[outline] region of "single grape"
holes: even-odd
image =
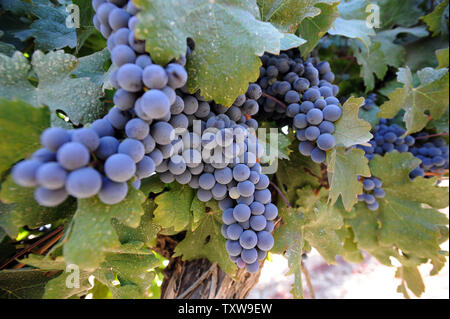
[[[145,149],[143,144],[139,141],[135,139],[131,138],[127,138],[120,143],[118,147],[118,153],[121,153],[129,156],[136,163],[137,163],[142,160],[145,154]]]
[[[113,205],[118,203],[122,201],[126,196],[128,192],[128,186],[125,182],[117,183],[103,177],[102,186],[98,194],[99,199],[104,203],[109,205]]]
[[[142,87],[142,69],[138,66],[134,64],[128,62],[120,66],[117,75],[117,80],[121,88],[125,89],[126,91],[133,92],[137,92],[141,91]],[[113,49],[117,49],[120,45]]]
[[[99,139],[99,145],[95,152],[95,155],[99,158],[104,160],[106,159],[113,154],[116,153],[119,145],[119,141],[115,138],[111,136],[105,136]]]
[[[257,231],[261,231],[265,229],[267,222],[266,218],[264,216],[260,215],[256,216],[252,216],[250,219],[250,225],[253,230]]]
[[[322,111],[316,108],[313,108],[307,112],[306,117],[307,122],[313,125],[317,125],[321,123],[323,119],[323,115]]]
[[[115,107],[111,109],[110,110],[106,116],[106,118],[111,124],[115,129],[120,130],[124,129],[124,128],[126,124],[130,118],[129,114],[126,112],[121,111],[119,108]]]
[[[69,194],[77,198],[87,198],[91,197],[95,195],[100,191],[102,184],[102,179],[100,174],[94,169],[90,167],[85,167],[73,171],[67,176],[66,185],[66,189]]]
[[[152,64],[146,67],[145,68],[142,75],[142,79],[145,86],[151,89],[162,89],[167,85],[168,81],[168,76],[164,68],[159,65],[153,64]]]
[[[57,160],[65,169],[70,170],[74,170],[86,166],[89,162],[90,156],[89,151],[83,144],[76,142],[70,142],[65,144],[58,150],[57,155]]]
[[[337,121],[341,116],[342,112],[341,108],[339,106],[335,105],[327,105],[323,110],[323,118],[328,121],[333,122]]]
[[[229,255],[232,256],[237,256],[241,254],[242,248],[239,242],[240,241],[237,241],[227,240],[226,245],[226,249]]]
[[[243,227],[240,225],[236,223],[229,225],[227,229],[227,237],[232,240],[238,240],[243,231]]]
[[[134,118],[127,122],[125,126],[125,132],[128,137],[133,139],[142,140],[146,138],[149,134],[150,130],[149,124],[146,122],[138,118]]]
[[[50,190],[54,190],[59,189],[64,187],[67,175],[67,173],[64,169],[59,163],[55,162],[47,162],[49,163],[42,164],[37,170],[35,175],[37,180],[38,184]]]
[[[41,166],[42,162],[32,159],[30,160],[25,160],[20,162],[13,167],[12,172],[12,177],[15,183],[21,186],[26,187],[34,187],[38,185],[38,183],[36,179],[36,175],[38,170]]]
[[[250,273],[257,273],[259,269],[259,263],[257,262],[255,262],[251,264],[246,264],[245,266],[246,270]]]
[[[273,204],[271,203],[269,203],[265,205],[265,209],[264,216],[267,220],[274,220],[278,215],[278,211],[277,207]]]
[[[124,111],[131,109],[134,105],[137,97],[135,93],[129,92],[121,88],[115,92],[113,99],[114,104],[121,110]]]
[[[212,199],[212,194],[210,190],[206,190],[201,188],[199,190],[198,188],[197,195],[198,199],[203,202],[206,202]]]
[[[260,178],[258,182],[255,186],[255,189],[259,190],[263,190],[267,188],[269,186],[270,182],[269,178],[266,176],[268,175],[260,174]]]
[[[44,163],[52,161],[56,161],[56,153],[53,152],[45,148],[40,148],[42,149],[39,149],[32,154],[31,159],[33,159],[41,162]]]
[[[174,141],[175,137],[175,132],[173,128],[169,123],[165,122],[157,122],[152,125],[151,129],[151,133],[153,137],[157,144],[164,145],[170,144],[173,139]]]
[[[310,156],[312,151],[315,147],[311,142],[307,141],[303,141],[299,143],[299,151],[302,155],[306,156]]]
[[[127,45],[123,44],[119,44],[114,47],[114,48],[111,53],[111,59],[114,64],[119,67],[124,66],[122,65],[128,64],[132,65],[135,61],[136,57],[134,50]],[[136,66],[136,67],[140,69],[140,68]]]
[[[335,137],[328,133],[324,133],[319,136],[317,140],[317,147],[324,151],[327,151],[331,149],[335,146]]]
[[[310,141],[315,141],[320,135],[320,131],[318,127],[314,126],[309,126],[305,131],[305,137]]]
[[[136,166],[136,176],[140,179],[146,178],[150,176],[154,173],[155,169],[155,164],[153,160],[148,156],[144,156],[141,161],[138,162]]]
[[[273,237],[270,232],[265,231],[261,231],[257,233],[257,247],[261,250],[265,251],[269,251],[273,246],[274,245],[274,241]]]
[[[234,218],[233,212],[233,208],[229,208],[225,210],[222,215],[222,220],[226,225],[230,225],[236,222],[236,220]]]
[[[130,18],[130,14],[125,10],[120,8],[116,8],[110,12],[108,19],[109,26],[114,30],[118,30],[121,28],[127,27],[128,25],[128,19]]]
[[[254,231],[250,230],[245,230],[241,235],[239,239],[239,242],[243,249],[250,249],[254,248],[257,244],[258,243],[258,239],[257,235]],[[258,234],[261,233],[260,231]],[[267,249],[268,250],[271,248]]]
[[[250,204],[250,207],[252,215],[262,215],[264,213],[265,209],[265,205],[257,201],[254,201],[254,202]]]
[[[34,197],[38,204],[42,206],[50,207],[54,207],[57,206],[65,201],[68,196],[68,194],[65,188],[63,188],[51,190],[41,186],[41,187],[36,188],[36,189],[34,193]]]
[[[251,211],[248,205],[244,204],[239,204],[235,206],[233,210],[233,216],[235,220],[239,222],[243,222],[249,219],[250,215],[251,215]]]
[[[114,134],[114,129],[109,121],[104,118],[94,121],[91,126],[91,127],[97,134],[100,138],[106,136],[113,136]]]
[[[113,181],[118,182],[125,182],[129,180],[135,174],[136,170],[136,165],[132,158],[125,154],[114,154],[107,159],[104,165],[104,168],[106,176]]]
[[[166,66],[166,71],[168,75],[168,83],[170,87],[174,88],[174,89],[183,87],[186,83],[188,75],[184,67],[176,63],[171,63]]]
[[[241,258],[245,263],[250,264],[251,264],[257,261],[258,257],[258,254],[256,249],[254,248],[250,249],[243,249],[241,252]]]
[[[214,187],[215,183],[215,179],[213,174],[209,173],[203,173],[199,178],[199,183],[201,188],[205,190],[210,190]]]
[[[319,163],[321,163],[325,161],[326,157],[326,153],[322,150],[319,148],[317,147],[313,149],[311,153],[311,158],[314,162]]]
[[[70,142],[71,138],[70,134],[64,129],[56,127],[52,127],[54,128],[48,128],[41,134],[40,139],[42,146],[54,152],[55,152],[64,144]]]

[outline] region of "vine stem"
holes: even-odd
[[[309,292],[310,292],[311,299],[315,299],[315,294],[311,281],[310,277],[309,272],[304,264],[303,260],[301,260],[301,269],[305,277]],[[301,255],[300,258],[302,258]]]
[[[188,288],[180,295],[176,298],[179,299],[183,299],[186,297],[196,288],[214,271],[217,267],[217,262],[214,262],[209,269]]]
[[[280,105],[284,108],[287,109],[287,108],[286,104],[282,102],[274,97],[264,92],[263,91],[262,96],[263,96],[274,101]]]
[[[281,197],[285,203],[287,207],[292,207],[289,202],[288,200],[276,184],[271,181],[270,180],[270,185],[272,185],[272,186],[277,192]]]
[[[446,132],[442,133],[434,134],[423,136],[418,137],[414,138],[417,140],[418,139],[425,139],[434,137],[443,136],[448,136],[449,134],[450,133],[445,133]]]
[[[41,244],[50,238],[51,238],[60,232],[64,229],[64,226],[61,226],[56,229],[29,246],[18,253],[9,259],[4,263],[0,266],[0,270],[2,269],[12,262],[26,253],[30,251],[37,246]]]

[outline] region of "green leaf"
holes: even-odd
[[[359,107],[364,104],[364,98],[358,98],[350,97],[344,104],[342,107],[343,112],[341,118],[337,121],[333,135],[335,138],[337,146],[349,147],[354,145],[367,143],[373,136],[370,132],[371,128],[370,124],[363,120],[358,118]]]
[[[406,34],[411,35],[417,38],[423,38],[428,36],[428,32],[424,26],[418,26],[413,28],[408,28],[398,27],[394,29],[390,30],[384,30],[377,33],[374,42],[379,42],[381,46],[380,45],[380,50],[384,53],[384,57],[385,63],[391,66],[398,67],[402,66],[406,59],[406,51],[405,47],[396,43],[397,37],[401,34]],[[373,62],[370,59],[369,62]]]
[[[294,34],[286,33],[284,33],[284,37],[280,39],[280,50],[285,51],[283,50],[288,50],[294,48],[296,48],[300,46],[306,42],[307,41],[299,37]]]
[[[331,27],[336,19],[340,15],[337,8],[338,2],[333,4],[323,3],[319,3],[315,6],[322,12],[320,14],[313,17],[307,17],[302,21],[298,27],[297,32],[299,36],[306,40],[305,44],[301,45],[300,49],[304,58],[317,46],[319,41],[327,32]]]
[[[28,77],[31,70],[31,65],[21,52],[16,52],[11,58],[4,55],[0,54],[0,96],[10,99],[16,98],[21,99],[37,107],[43,105],[47,105],[51,112],[52,125],[64,125],[61,119],[57,117],[56,110],[62,110],[70,119],[73,124],[90,123],[102,115],[104,111],[99,99],[103,94],[101,89],[87,78],[72,78],[71,73],[75,70],[78,65],[78,60],[73,56],[62,51],[57,51],[44,54],[40,51],[35,51],[32,58],[32,62],[33,70],[37,77],[39,82],[36,88],[30,84]]]
[[[100,88],[105,88],[105,86],[109,81],[110,76],[114,68],[112,66],[107,72],[105,69],[105,65],[110,59],[110,54],[107,48],[106,48],[101,51],[96,52],[88,56],[83,57],[79,58],[79,65],[72,74],[76,75],[79,78],[89,78],[93,83],[97,84]]]
[[[370,177],[370,172],[368,162],[364,155],[364,150],[353,148],[347,151],[342,147],[338,147],[327,155],[327,168],[330,187],[329,197],[333,205],[341,195],[345,209],[348,211],[358,202],[357,195],[362,193],[362,183],[357,180],[357,175],[361,176]]]
[[[366,92],[372,91],[375,86],[375,75],[378,79],[382,80],[386,74],[388,67],[386,63],[385,55],[381,48],[381,44],[377,42],[371,45],[370,49],[364,48],[366,47],[360,45],[357,41],[353,40],[351,46],[353,50],[353,53],[356,58],[359,65],[361,65],[361,74],[364,80],[364,83],[366,87]]]
[[[264,141],[261,136],[258,138],[258,142],[262,144],[264,148],[265,152],[260,159],[261,163],[267,163],[270,165],[274,163],[278,159],[289,159],[289,154],[293,151],[288,147],[291,145],[291,141],[286,134],[280,133],[271,132],[266,134],[266,138]],[[278,143],[274,146],[272,140],[277,140]]]
[[[20,227],[27,226],[30,228],[37,228],[49,224],[55,224],[63,222],[73,214],[75,209],[74,201],[69,199],[59,206],[55,208],[44,207],[37,204],[34,198],[34,189],[21,187],[15,184],[9,175],[5,182],[1,185],[0,198],[5,205],[0,205],[0,225],[7,233],[10,237],[15,238]]]
[[[160,179],[157,173],[147,178],[143,179],[141,183],[141,187],[140,190],[148,197],[150,193],[158,194],[159,193],[163,191],[165,187],[165,185]]]
[[[120,203],[113,205],[105,205],[96,197],[78,200],[78,208],[72,220],[73,224],[68,231],[68,237],[63,247],[65,262],[76,264],[82,269],[89,271],[93,271],[99,264],[105,260],[105,252],[112,249],[118,248],[120,244],[119,240],[111,221],[114,218],[127,226],[135,228],[139,226],[141,216],[145,214],[142,205],[145,199],[144,195],[129,185],[129,192],[126,198]]]
[[[56,276],[36,269],[22,268],[24,269],[4,270],[0,271],[0,299],[41,299],[45,290],[45,286],[50,280]]]
[[[161,226],[153,222],[153,213],[156,206],[154,201],[150,200],[146,200],[143,205],[145,212],[141,219],[140,225],[136,228],[130,227],[118,222],[117,220],[112,221],[120,242],[123,244],[139,241],[145,243],[148,247],[152,247],[156,246],[157,233],[161,230]]]
[[[409,27],[416,24],[419,18],[423,13],[419,6],[408,1],[386,0],[377,0],[376,2],[380,8],[380,20],[382,29],[389,29],[396,25],[405,27]]]
[[[358,117],[369,123],[372,127],[374,127],[378,124],[379,120],[378,116],[377,115],[380,110],[378,106],[374,105],[368,110],[363,109],[365,108],[360,108],[358,113]]]
[[[171,0],[135,0],[134,2],[141,10],[138,16],[139,21],[136,27],[136,36],[146,41],[146,49],[151,55],[153,60],[160,64],[165,64],[170,61],[186,54],[187,47],[186,38],[192,38],[195,43],[195,49],[191,53],[186,66],[189,75],[187,85],[190,92],[194,92],[200,89],[203,96],[208,100],[214,99],[217,103],[229,106],[234,102],[237,96],[246,92],[249,83],[257,80],[261,63],[259,58],[264,52],[279,53],[280,44],[283,34],[269,23],[259,21],[259,11],[255,0],[241,1],[234,0],[230,1],[186,0],[181,1]]]
[[[445,48],[447,49],[441,49],[436,51],[436,57],[438,61],[438,67],[436,68],[448,68],[449,66],[449,48]]]
[[[408,134],[420,131],[427,125],[429,118],[425,112],[429,112],[432,119],[438,119],[445,112],[449,105],[449,73],[442,69],[432,71],[423,69],[421,75],[421,83],[418,87],[413,87],[412,75],[408,67],[405,69],[401,68],[398,73],[398,81],[404,84],[403,88],[398,88],[387,96],[390,99],[381,106],[381,110],[378,116],[382,118],[392,118],[403,108],[405,112],[403,119],[406,125]],[[446,73],[442,76],[443,70]]]
[[[400,249],[407,255],[416,256],[420,258],[433,258],[439,255],[439,241],[441,236],[440,227],[449,224],[446,216],[434,208],[443,208],[448,206],[448,189],[435,186],[436,178],[416,178],[411,182],[409,178],[409,172],[420,164],[420,160],[409,153],[399,153],[395,151],[387,154],[383,157],[377,156],[370,162],[371,173],[383,181],[383,188],[386,193],[386,197],[379,200],[380,207],[379,219],[382,227],[378,230],[378,239],[383,246],[390,246],[394,245]]]
[[[402,285],[406,284],[407,288],[413,292],[417,296],[421,296],[422,293],[425,292],[425,285],[423,281],[422,277],[417,267],[399,267],[395,273],[395,277],[402,279]],[[399,285],[399,290],[403,292],[406,298],[408,298],[407,294]]]
[[[175,247],[175,253],[173,257],[182,256],[183,260],[190,260],[202,258],[207,258],[212,263],[217,262],[221,269],[231,276],[236,271],[236,265],[231,261],[225,248],[226,241],[221,232],[222,221],[221,220],[221,211],[217,209],[213,211],[210,211],[203,217],[194,231],[188,229],[185,238]]]
[[[317,16],[321,14],[321,9],[320,4],[325,4],[332,5],[339,2],[336,0],[314,0],[310,1],[302,0],[298,1],[286,0],[276,1],[278,0],[257,0],[261,13],[262,21],[269,21],[281,30],[292,33],[296,32],[297,28],[304,19]]]
[[[0,145],[0,174],[2,173],[18,160],[28,157],[34,151],[40,147],[40,135],[43,130],[49,126],[49,113],[48,109],[44,107],[40,108],[34,108],[25,102],[17,100],[11,101],[0,98],[0,139],[2,142]]]
[[[373,28],[367,27],[365,20],[345,19],[338,17],[335,21],[333,26],[328,32],[329,34],[334,35],[343,36],[348,38],[357,39],[361,41],[367,49],[371,46],[371,41],[370,37],[375,35]]]
[[[30,24],[29,29],[21,32],[16,33],[16,37],[23,41],[31,37],[35,40],[36,49],[45,51],[49,51],[55,49],[60,49],[66,47],[75,48],[77,39],[75,27],[71,28],[67,27],[66,23],[69,13],[64,5],[55,6],[49,0],[33,0],[33,4],[26,4],[27,10],[31,14],[38,18]]]
[[[434,8],[433,12],[429,13],[429,14],[422,17],[421,18],[428,26],[431,32],[433,37],[438,35],[442,33],[443,34],[448,34],[448,20],[449,4],[449,0],[444,0]],[[447,18],[445,15],[446,12]]]
[[[177,232],[185,230],[189,223],[191,216],[190,212],[192,201],[195,195],[194,190],[188,186],[184,185],[175,184],[171,190],[163,193],[155,198],[155,202],[158,206],[154,211],[154,222],[160,225],[164,228],[169,228],[173,227],[173,230]]]

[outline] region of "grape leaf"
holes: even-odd
[[[5,182],[1,185],[0,198],[5,205],[0,206],[0,225],[7,233],[10,237],[15,238],[20,227],[27,226],[31,228],[37,228],[49,224],[57,224],[62,222],[73,215],[75,208],[74,201],[69,199],[56,208],[49,208],[38,205],[34,198],[34,189],[21,187],[15,184],[9,175]]]
[[[341,215],[331,207],[329,207],[321,202],[326,199],[327,192],[323,187],[318,193],[310,185],[297,191],[298,200],[296,202],[296,207],[289,207],[281,206],[279,210],[283,223],[274,233],[275,244],[271,252],[283,254],[288,259],[289,271],[287,275],[294,274],[294,281],[291,292],[295,298],[303,298],[303,294],[301,274],[301,256],[306,242],[310,245],[317,249],[328,263],[335,263],[335,258],[337,254],[341,253],[342,249],[341,243],[336,231],[342,227],[343,223]]]
[[[86,199],[79,199],[77,211],[73,217],[70,229],[66,230],[68,237],[63,247],[65,262],[76,264],[82,269],[89,271],[93,271],[99,264],[105,260],[105,252],[120,246],[119,239],[112,224],[111,219],[116,218],[119,222],[136,229],[139,225],[141,217],[144,213],[142,205],[145,199],[144,195],[129,184],[129,191],[127,197],[121,202],[114,205],[104,205],[97,197],[93,197]]]
[[[350,19],[345,19],[338,17],[334,22],[333,27],[327,31],[329,34],[334,35],[343,36],[348,38],[357,39],[361,41],[367,49],[371,46],[371,41],[370,37],[375,35],[373,28],[369,28],[366,24],[366,21],[362,20]]]
[[[353,148],[347,151],[342,147],[338,147],[327,155],[327,168],[330,187],[329,197],[333,205],[341,195],[345,210],[350,211],[353,206],[357,203],[357,195],[362,193],[362,183],[357,180],[357,175],[369,177],[370,173],[368,162],[364,155],[364,151],[359,149]]]
[[[32,15],[38,18],[30,24],[29,29],[17,33],[14,35],[22,41],[24,41],[31,37],[35,40],[36,49],[45,51],[49,51],[55,49],[60,49],[66,47],[75,48],[77,41],[76,32],[76,28],[68,28],[66,23],[69,13],[64,5],[59,5],[55,6],[50,0],[33,0],[33,4],[24,3],[27,13]]]
[[[223,271],[230,275],[235,274],[236,266],[230,259],[226,250],[225,245],[226,240],[221,233],[221,228],[222,224],[221,217],[221,211],[218,209],[208,211],[193,232],[188,228],[185,238],[176,246],[173,257],[182,256],[183,260],[190,260],[202,258],[207,258],[212,263],[217,262]]]
[[[434,8],[432,12],[420,18],[428,25],[433,37],[438,35],[442,33],[443,35],[448,34],[448,21],[447,23],[449,8],[449,0],[444,0]],[[445,13],[447,14],[447,18],[445,17]]]
[[[88,56],[82,57],[78,59],[80,65],[74,70],[73,74],[80,78],[89,78],[92,82],[96,84],[103,89],[110,88],[113,87],[108,87],[109,81],[110,76],[115,67],[111,66],[107,72],[105,69],[105,65],[110,59],[110,54],[107,48],[106,48],[101,51],[96,52]]]
[[[189,223],[191,216],[190,210],[192,201],[195,195],[195,193],[193,189],[185,185],[175,184],[171,190],[163,193],[155,198],[155,203],[158,205],[154,211],[154,217],[153,221],[164,228],[169,228],[173,227],[173,230],[177,232],[185,230]]]
[[[419,6],[408,1],[386,0],[377,0],[376,2],[379,7],[381,27],[383,29],[389,29],[396,25],[405,27],[409,27],[416,24],[419,18],[423,13]]]
[[[0,98],[0,139],[2,142],[0,145],[0,174],[2,173],[18,160],[28,157],[34,151],[40,147],[40,142],[39,138],[42,131],[49,126],[49,112],[47,108],[34,108],[25,102],[17,100],[10,101]]]
[[[119,241],[123,244],[139,241],[145,243],[148,247],[152,247],[156,246],[157,233],[161,230],[161,226],[153,222],[153,212],[156,206],[154,200],[146,200],[143,205],[145,213],[141,218],[140,225],[136,228],[130,227],[118,222],[117,220],[113,220],[113,225],[119,238]]]
[[[160,260],[156,258],[153,254],[148,255],[130,254],[107,254],[105,262],[102,263],[101,267],[94,272],[94,276],[101,282],[110,288],[113,298],[120,299],[141,299],[147,297],[147,290],[150,286],[155,276],[154,272],[150,270],[160,265]],[[116,276],[120,283],[119,287],[112,285],[109,277]]]
[[[279,208],[279,215],[282,217],[283,223],[274,233],[275,244],[271,251],[273,253],[283,254],[288,260],[289,271],[286,275],[294,274],[294,282],[292,285],[291,293],[294,298],[303,298],[303,290],[301,270],[301,257],[304,244],[303,227],[305,223],[304,214],[299,209],[290,207],[291,208],[284,207]]]
[[[156,62],[164,65],[174,58],[186,55],[187,46],[186,39],[191,37],[195,43],[195,47],[188,59],[186,67],[189,75],[187,85],[190,92],[194,92],[201,88],[202,95],[208,100],[214,99],[218,103],[225,105],[231,105],[239,94],[245,93],[249,83],[257,80],[261,63],[258,57],[267,51],[278,55],[283,34],[269,23],[258,21],[259,11],[255,0],[239,1],[218,1],[198,0],[192,1],[158,0],[154,1],[142,0],[133,1],[141,10],[138,16],[139,21],[136,27],[136,36],[146,41],[146,48]]]
[[[379,119],[377,116],[377,115],[379,111],[379,107],[375,105],[374,105],[368,110],[366,110],[362,108],[359,109],[358,116],[361,120],[362,119],[367,122],[373,127],[374,127],[378,124],[379,120]]]
[[[306,40],[306,43],[301,45],[300,49],[305,59],[316,46],[319,41],[326,33],[331,27],[336,19],[340,15],[337,8],[338,2],[332,4],[326,3],[319,3],[315,6],[322,11],[320,14],[313,17],[306,17],[299,25],[297,31],[300,37]]]
[[[436,57],[438,61],[438,67],[436,68],[448,68],[449,66],[449,48],[445,48],[447,49],[441,49],[436,51]]]
[[[336,122],[334,136],[336,141],[336,145],[339,146],[349,147],[354,145],[367,143],[373,136],[370,132],[371,128],[370,124],[363,120],[358,118],[359,107],[364,103],[364,99],[360,98],[350,97],[344,104],[342,107],[342,117]]]
[[[408,28],[398,27],[394,29],[377,32],[374,42],[380,42],[380,49],[384,54],[385,63],[392,66],[399,67],[403,65],[406,59],[406,50],[404,46],[400,45],[395,42],[399,34],[408,34],[418,38],[422,38],[428,36],[428,32],[424,26],[418,26],[413,28]],[[372,62],[371,60],[368,61]]]
[[[378,79],[382,80],[386,74],[388,67],[385,60],[385,55],[381,48],[381,44],[378,42],[372,44],[369,50],[363,46],[359,45],[359,42],[353,40],[351,46],[353,50],[353,53],[356,58],[359,65],[361,65],[361,72],[366,88],[366,92],[372,91],[375,86],[375,75]]]
[[[288,50],[293,48],[297,48],[298,47],[306,42],[307,41],[301,38],[300,38],[294,34],[286,33],[285,32],[283,38],[281,38],[280,43],[280,50],[285,51],[283,50]]]
[[[432,118],[437,119],[442,116],[449,105],[449,74],[447,69],[439,69],[432,72],[429,70],[422,70],[421,77],[421,84],[414,88],[411,70],[407,67],[406,69],[400,68],[398,74],[397,80],[405,85],[397,89],[388,95],[389,100],[381,106],[381,110],[378,116],[382,118],[392,118],[403,108],[405,112],[403,119],[406,125],[407,133],[412,133],[417,132],[424,128],[430,119],[424,112],[429,112]]]
[[[4,270],[0,271],[0,299],[39,299],[43,296],[47,282],[56,276],[56,274],[49,274],[48,272],[44,272],[37,269],[24,268],[20,269]]]
[[[39,82],[37,87],[32,86],[28,80],[31,65],[21,52],[16,52],[11,58],[4,55],[0,54],[0,96],[10,99],[18,98],[27,102],[34,106],[47,105],[51,112],[52,125],[63,125],[62,120],[57,116],[56,111],[62,109],[74,124],[88,123],[93,121],[102,115],[104,111],[99,99],[103,94],[101,89],[87,78],[72,78],[71,73],[75,70],[78,65],[78,60],[73,56],[62,51],[57,51],[44,54],[40,51],[33,52],[32,62],[33,70],[37,77]]]
[[[334,0],[299,0],[301,1],[285,0],[280,1],[274,0],[257,0],[261,13],[262,21],[268,21],[275,25],[279,29],[294,34],[303,20],[309,17],[316,17],[322,13],[321,8],[322,10],[321,4],[326,4],[331,5],[336,4],[340,1]]]

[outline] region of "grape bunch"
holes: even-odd
[[[367,111],[371,110],[375,104],[375,102],[377,98],[377,94],[375,93],[370,93],[365,100],[364,104],[360,107]]]
[[[370,178],[366,178],[362,181],[363,187],[363,193],[358,195],[358,200],[366,203],[367,208],[373,211],[375,211],[379,208],[379,204],[376,199],[385,197],[385,192],[382,188],[382,182],[379,178],[371,177]]]
[[[416,142],[409,150],[414,156],[421,160],[421,164],[412,171],[410,173],[410,177],[413,179],[419,176],[424,177],[426,172],[436,173],[440,175],[444,174],[449,169],[449,146],[443,138],[435,137],[428,138],[429,133],[425,132],[419,132],[421,133],[415,134]]]
[[[48,128],[41,135],[41,143],[43,147],[33,153],[30,159],[22,161],[15,165],[12,171],[12,177],[16,184],[26,187],[36,187],[34,194],[35,199],[40,205],[51,207],[59,205],[70,195],[76,198],[87,198],[97,195],[101,201],[107,204],[116,204],[124,199],[128,191],[128,186],[126,182],[136,174],[143,174],[142,163],[137,163],[128,155],[120,151],[125,145],[113,137],[114,129],[108,121],[104,120],[95,121],[91,128],[83,128],[72,130],[67,130],[60,128]],[[98,161],[102,158],[106,161]]]
[[[365,155],[367,159],[371,160],[375,154],[383,155],[392,151],[396,150],[401,153],[409,151],[409,147],[413,146],[415,142],[415,138],[409,135],[404,137],[405,132],[407,131],[396,124],[390,124],[390,121],[387,119],[380,119],[379,124],[375,128],[373,132],[373,138],[369,142],[370,146],[357,145],[357,147],[364,150],[366,154]]]
[[[296,136],[299,141],[299,150],[302,155],[311,157],[314,162],[321,163],[325,161],[327,151],[335,147],[335,140],[332,134],[335,128],[334,123],[341,117],[342,113],[339,100],[335,97],[339,90],[338,86],[331,84],[334,80],[334,75],[327,61],[319,62],[314,58],[310,58],[305,61],[300,57],[298,50],[288,50],[277,56],[270,54],[266,54],[261,58],[263,65],[260,69],[260,76],[258,82],[264,93],[258,101],[262,108],[259,117],[274,120],[281,120],[282,125],[289,124],[296,130]]]

